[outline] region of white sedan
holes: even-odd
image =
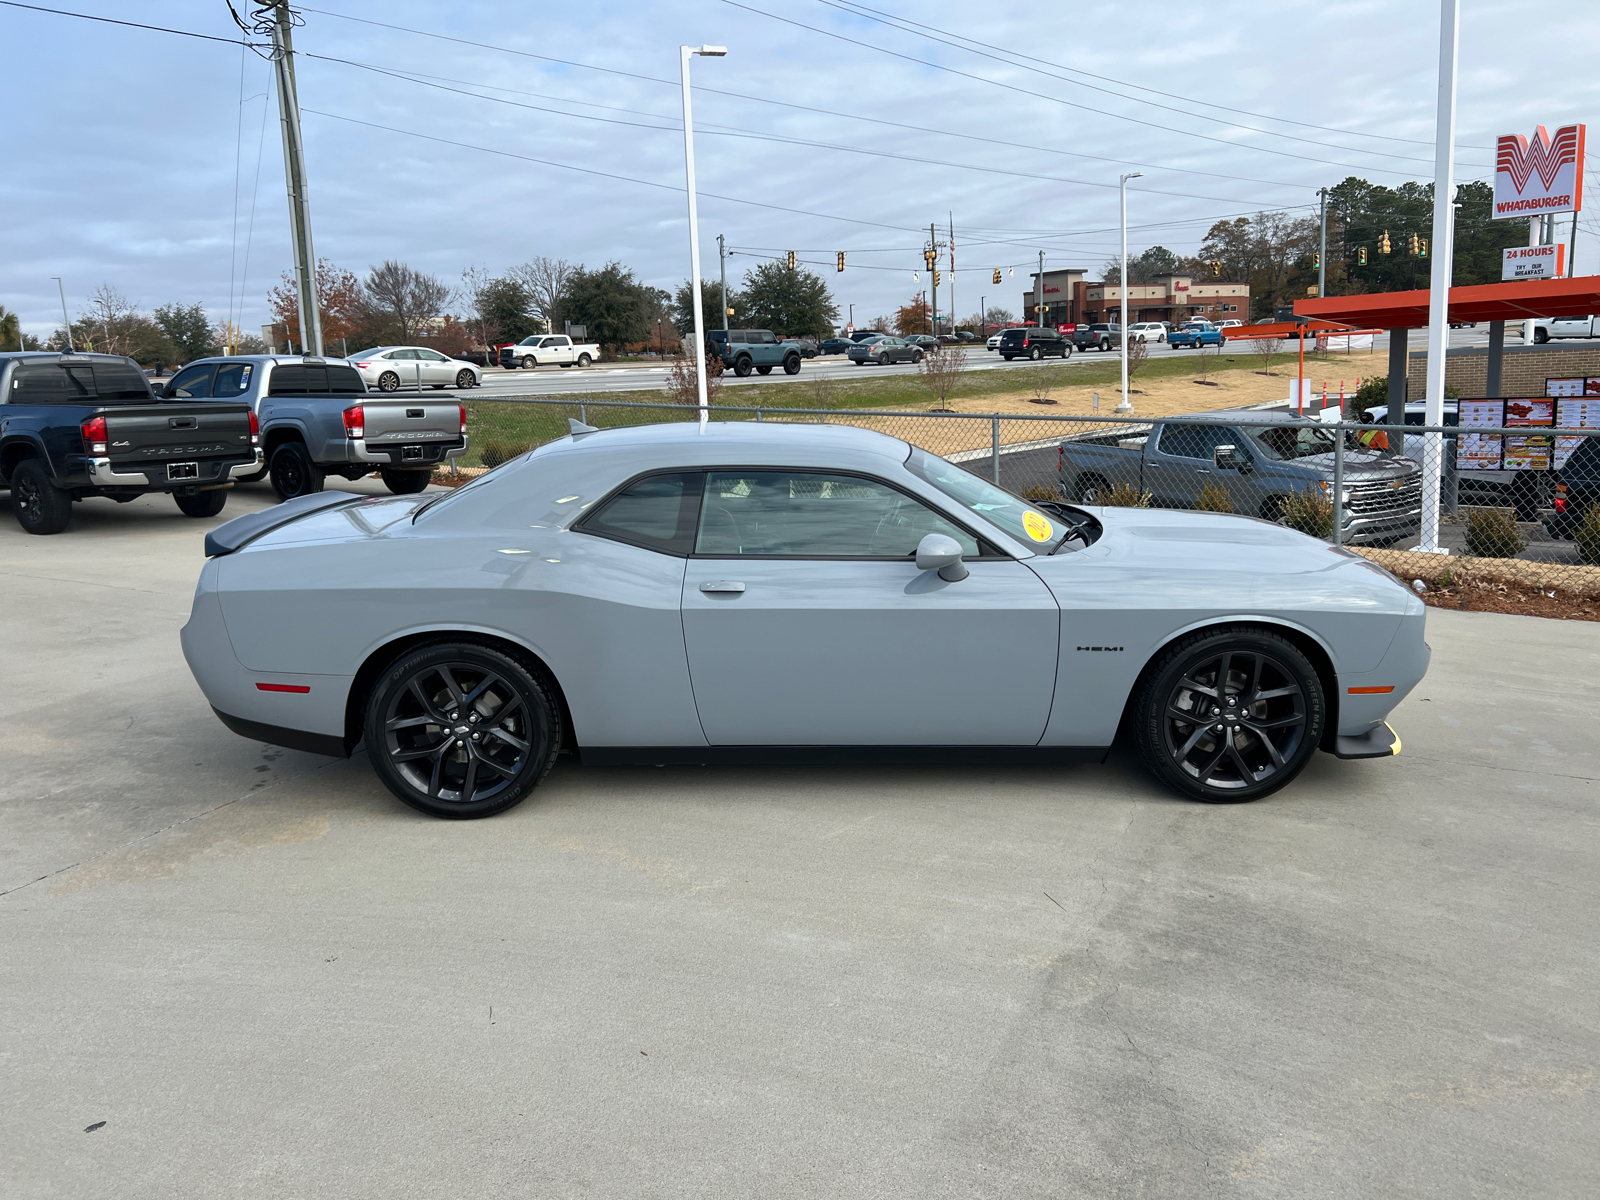
[[[471,363],[449,357],[428,347],[389,346],[369,349],[349,355],[347,360],[362,376],[369,389],[383,392],[426,387],[468,389],[482,385],[482,369]]]

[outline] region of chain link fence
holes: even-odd
[[[1335,420],[1340,410],[1327,410],[1320,419],[1249,409],[1158,419],[989,413],[718,407],[710,414],[715,421],[842,424],[880,431],[950,460],[1030,500],[1236,513],[1279,523],[1361,553],[1407,580],[1421,579],[1429,586],[1559,591],[1572,598],[1600,598],[1600,429],[1493,425],[1400,428]],[[529,399],[467,402],[470,449],[452,483],[568,433],[569,417],[603,428],[698,419],[698,409],[672,404]]]

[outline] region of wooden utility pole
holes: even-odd
[[[324,352],[307,190],[304,151],[294,69],[291,29],[292,15],[287,0],[278,0],[273,9],[272,37],[285,165],[285,175],[290,213],[290,230],[298,294],[301,353],[319,356]]]

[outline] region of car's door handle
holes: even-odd
[[[746,589],[744,582],[720,580],[702,582],[699,586],[699,590],[705,593],[743,593]]]

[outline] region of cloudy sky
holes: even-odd
[[[716,276],[716,234],[727,236],[731,282],[758,260],[793,249],[825,274],[841,307],[862,322],[911,296],[929,221],[956,226],[956,308],[973,313],[981,295],[1016,310],[1032,264],[1097,269],[1117,248],[1117,175],[1142,170],[1129,189],[1130,245],[1193,253],[1213,219],[1268,209],[1313,211],[1316,189],[1354,174],[1385,184],[1432,177],[1439,5],[1431,2],[1235,0],[1223,5],[982,5],[900,0],[667,0],[594,4],[316,0],[295,35],[317,254],[359,272],[392,257],[456,283],[464,266],[502,267],[544,254],[596,266],[616,258],[653,284],[671,288],[689,275],[677,46],[724,43],[730,56],[693,62],[704,275]],[[0,300],[40,336],[60,326],[59,275],[73,313],[105,281],[143,306],[193,300],[252,329],[266,320],[265,291],[290,263],[281,151],[270,63],[234,44],[103,24],[0,5],[0,42],[7,50]],[[1457,179],[1488,178],[1495,135],[1600,118],[1599,5],[1556,0],[1530,29],[1501,4],[1463,0]],[[224,0],[38,0],[39,4],[237,40]],[[1600,217],[1579,226],[1579,269],[1600,268]],[[1016,270],[998,289],[989,280],[994,267]],[[833,272],[836,250],[849,254],[844,275]]]

